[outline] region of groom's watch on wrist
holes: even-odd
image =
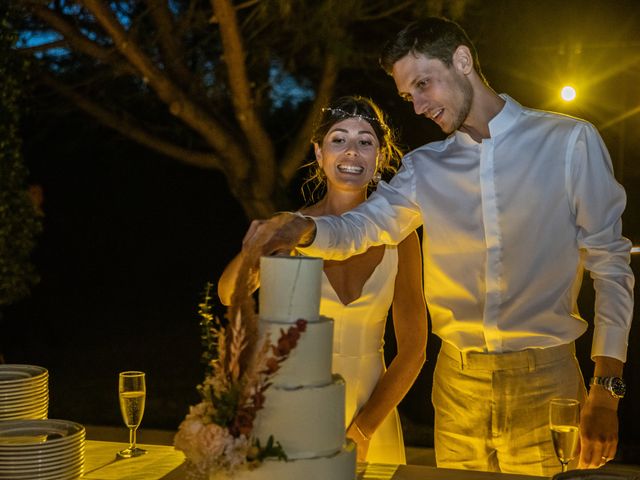
[[[619,399],[623,398],[626,392],[626,385],[623,379],[619,377],[602,377],[596,376],[591,378],[589,382],[590,386],[597,385],[601,386],[610,393],[613,398]]]

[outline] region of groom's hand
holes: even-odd
[[[597,468],[614,459],[616,453],[618,441],[618,417],[617,412],[619,399],[613,397],[607,390],[600,386],[594,385],[590,388],[588,396],[581,409],[580,420],[580,456],[578,468],[582,469],[591,468]],[[622,377],[623,363],[619,360],[611,357],[601,356],[595,356],[594,376],[606,377],[611,376]]]
[[[314,221],[308,217],[304,217],[291,213],[280,213],[267,220],[253,220],[243,240],[243,251],[250,251],[259,250],[260,255],[288,254],[297,246],[306,246],[314,241],[316,230],[316,226]]]
[[[580,456],[578,466],[579,469],[599,468],[609,461],[614,459],[616,454],[618,439],[618,420],[616,408],[605,407],[594,405],[590,398],[588,399],[581,413],[580,428]]]

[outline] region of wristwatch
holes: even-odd
[[[595,385],[601,386],[607,390],[613,397],[618,399],[623,398],[626,392],[626,385],[623,379],[619,377],[601,377],[595,376],[590,379],[590,386]]]

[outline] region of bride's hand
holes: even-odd
[[[357,463],[365,463],[367,454],[370,442],[369,438],[365,437],[360,430],[356,425],[353,421],[347,430],[346,437],[352,440],[356,444],[357,450]]]

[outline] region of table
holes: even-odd
[[[129,459],[120,459],[116,457],[116,453],[129,445],[124,443],[106,441],[86,440],[85,445],[85,473],[82,480],[153,480],[178,479],[183,480],[183,476],[167,476],[183,464],[184,456],[182,452],[176,451],[172,446],[139,444],[138,446],[148,451],[146,455]]]
[[[147,450],[149,454],[130,459],[117,459],[115,453],[129,445],[124,443],[90,440],[86,440],[85,473],[82,480],[186,480],[187,472],[184,466],[184,455],[170,446],[142,444],[138,446]],[[433,467],[413,465],[393,465],[369,464],[365,466],[359,465],[358,480],[461,480],[461,470],[441,469]],[[464,480],[541,480],[540,476],[514,475],[486,472],[464,471]]]

